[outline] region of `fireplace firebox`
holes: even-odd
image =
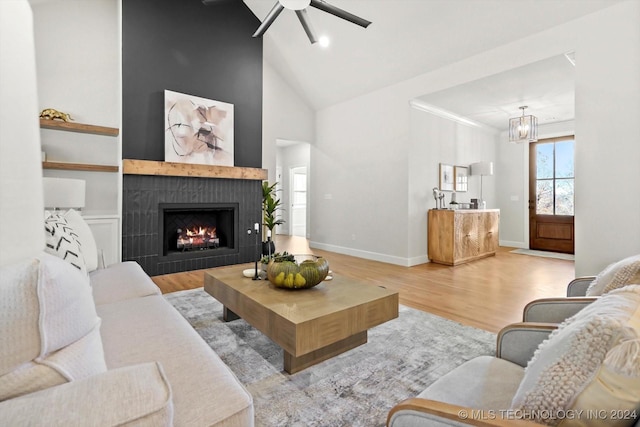
[[[238,203],[195,203],[189,204],[181,203],[177,204],[161,203],[159,207],[159,242],[162,247],[158,251],[162,258],[172,260],[232,254],[239,252],[238,215]]]

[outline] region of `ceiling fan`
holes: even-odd
[[[307,15],[306,8],[310,6],[338,17],[365,28],[369,26],[371,22],[330,4],[323,0],[278,0],[253,35],[253,37],[261,37],[273,23],[280,13],[285,9],[294,10],[311,43],[316,43],[317,39]],[[219,0],[202,0],[205,5],[221,2]]]

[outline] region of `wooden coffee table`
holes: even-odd
[[[255,281],[242,275],[242,271],[254,266],[245,264],[228,268],[205,271],[205,291],[224,305],[224,321],[230,321],[241,317],[284,349],[284,370],[291,374],[351,349],[367,342],[367,329],[398,317],[398,293],[376,286],[335,275],[333,280],[324,282],[311,289],[289,290],[276,288],[266,280]]]

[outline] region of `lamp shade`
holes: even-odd
[[[80,209],[85,207],[85,195],[86,183],[84,180],[61,178],[43,177],[44,207],[57,209],[68,208],[75,208]]]
[[[32,12],[27,0],[0,1],[0,50],[2,57],[0,64],[0,145],[0,266],[8,265],[36,256],[45,249],[45,241],[43,217],[42,171],[36,78],[35,53]]]
[[[470,165],[472,175],[490,176],[494,174],[493,162],[489,161],[480,162],[474,163]]]

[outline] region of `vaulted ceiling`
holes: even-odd
[[[294,12],[285,9],[264,35],[265,58],[314,109],[320,109],[431,71],[468,57],[558,25],[625,0],[328,0],[329,3],[373,22],[369,27],[365,29],[314,8],[307,8],[308,16],[318,36],[327,35],[332,41],[327,49],[311,44]],[[471,104],[460,101],[460,105],[448,104],[443,108],[464,110],[460,114],[472,115],[477,121],[484,121],[488,110],[513,110],[508,99],[488,99],[482,109],[474,110]],[[242,0],[261,21],[269,13],[276,0]],[[542,103],[546,93],[555,96],[551,103],[565,105],[567,97],[566,89],[544,87],[539,94],[530,94]],[[564,71],[573,73],[565,58],[557,58],[542,65],[562,67],[560,71],[545,68],[545,72],[552,76]],[[459,99],[470,99],[462,96],[462,91],[477,90],[478,98],[471,103],[482,102],[483,86],[488,82],[478,82],[479,87],[468,86],[452,94]],[[440,103],[449,98],[447,94],[433,94],[431,101]],[[533,65],[532,70],[520,70],[519,74],[526,75],[530,72],[539,72],[542,67]],[[563,74],[562,81],[570,86],[570,74]],[[519,111],[515,105],[515,112],[501,113],[511,116]],[[429,94],[425,94],[424,100],[429,102]],[[501,78],[519,78],[514,75]],[[568,116],[565,110],[561,117]]]

